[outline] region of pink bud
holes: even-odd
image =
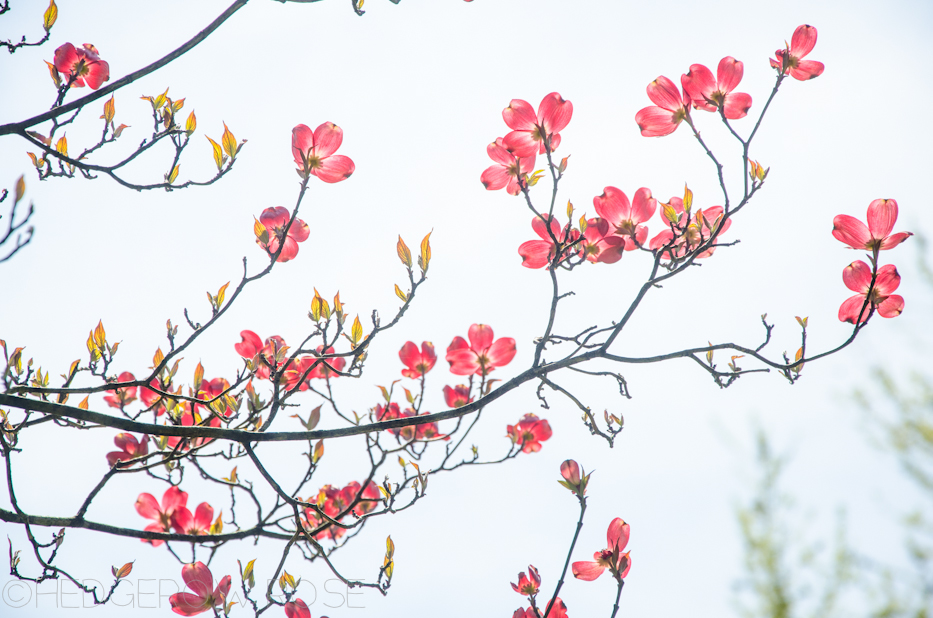
[[[576,486],[580,484],[581,478],[579,465],[573,460],[565,460],[560,467],[562,477],[569,483]]]

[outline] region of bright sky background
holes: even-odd
[[[767,59],[804,22],[818,27],[819,41],[810,58],[826,63],[826,74],[806,84],[787,79],[754,143],[752,156],[772,169],[765,188],[726,234],[743,242],[650,294],[615,349],[619,354],[649,355],[712,342],[760,343],[762,312],[776,323],[771,355],[798,348],[795,315],[810,316],[810,351],[832,348],[850,332],[835,316],[849,292],[841,282],[842,269],[860,256],[831,238],[832,218],[841,212],[862,218],[871,199],[897,198],[902,211],[896,229],[933,234],[928,202],[931,131],[924,109],[933,96],[929,79],[933,6],[926,2],[676,2],[652,3],[539,0],[403,0],[370,0],[361,19],[342,0],[300,5],[255,0],[180,61],[116,93],[116,122],[132,126],[98,161],[112,161],[150,134],[149,105],[137,97],[168,92],[198,114],[198,131],[182,163],[180,179],[208,177],[214,165],[204,133],[219,141],[223,120],[245,145],[233,173],[211,188],[136,194],[106,179],[36,181],[18,137],[0,140],[0,185],[9,187],[26,172],[28,199],[36,203],[36,238],[22,254],[0,267],[0,336],[57,375],[85,353],[86,333],[102,318],[111,339],[122,341],[115,369],[142,372],[163,340],[165,319],[181,324],[183,309],[206,315],[204,293],[239,277],[244,254],[254,269],[264,260],[252,237],[252,219],[268,206],[292,206],[298,189],[288,141],[293,125],[334,121],[346,132],[340,153],[352,157],[358,170],[349,181],[330,186],[314,181],[301,213],[313,232],[295,260],[278,268],[186,356],[182,377],[200,360],[210,376],[231,376],[241,361],[232,349],[242,328],[292,341],[302,334],[314,287],[365,316],[375,307],[386,317],[399,305],[391,289],[404,278],[393,247],[399,233],[412,245],[433,229],[431,278],[401,326],[376,342],[362,381],[339,380],[345,407],[362,412],[378,402],[376,387],[400,377],[396,352],[405,340],[433,340],[439,351],[476,321],[518,341],[518,357],[494,377],[509,377],[527,366],[546,317],[547,275],[522,268],[516,247],[532,237],[531,216],[519,199],[483,190],[478,175],[490,164],[484,146],[507,131],[499,113],[513,97],[536,103],[555,90],[575,105],[558,154],[573,154],[559,198],[594,216],[591,198],[612,184],[631,194],[643,185],[664,201],[690,183],[698,206],[721,204],[713,167],[685,128],[660,140],[640,137],[633,115],[649,103],[644,87],[659,74],[676,80],[694,62],[714,66],[727,54],[745,62],[744,90],[759,111],[775,79]],[[916,241],[883,256],[898,265],[907,309],[896,321],[878,318],[846,352],[808,366],[793,389],[778,375],[752,375],[723,392],[689,361],[623,369],[635,399],[622,402],[609,383],[556,377],[594,408],[624,414],[627,425],[614,450],[587,434],[574,407],[551,394],[552,410],[539,411],[531,384],[488,409],[474,440],[489,458],[506,451],[505,425],[538,411],[555,430],[541,452],[509,463],[435,478],[417,509],[376,520],[334,559],[349,577],[375,578],[389,533],[397,543],[395,579],[388,598],[369,592],[353,600],[367,609],[325,608],[325,565],[290,562],[288,570],[318,587],[312,616],[508,616],[525,601],[509,589],[517,572],[534,563],[550,591],[558,578],[577,513],[575,502],[556,482],[560,461],[575,457],[593,475],[587,519],[573,560],[585,560],[605,545],[605,526],[616,515],[631,523],[633,567],[622,597],[621,616],[724,616],[734,612],[734,583],[743,573],[735,508],[751,491],[753,426],[760,425],[794,459],[786,480],[801,509],[800,538],[830,539],[836,508],[846,507],[851,544],[880,561],[903,565],[901,515],[920,504],[891,458],[871,445],[879,430],[853,401],[855,388],[872,390],[871,371],[880,366],[902,379],[928,366],[930,298],[916,267]],[[62,0],[50,43],[0,58],[0,122],[16,121],[46,110],[55,96],[43,61],[63,42],[96,44],[116,79],[166,54],[210,22],[228,3],[215,0],[142,4]],[[69,515],[98,480],[114,431],[77,432],[29,431],[16,458],[21,504],[36,514]],[[562,280],[578,294],[561,305],[560,334],[620,317],[648,269],[647,256],[626,255],[619,264],[584,267]],[[134,541],[68,531],[61,564],[108,582],[110,566],[136,559],[132,578],[177,578],[181,567],[165,553]],[[88,519],[143,527],[132,503],[141,490],[161,495],[164,487],[142,476],[109,488],[93,505]],[[615,588],[606,576],[593,583],[568,581],[561,594],[574,618],[610,613]],[[214,576],[236,573],[236,559],[257,558],[258,579],[273,571],[273,547],[243,543],[223,550],[213,563]],[[329,444],[319,483],[346,484],[361,470],[351,441]],[[39,37],[43,0],[30,0],[0,18],[0,38]],[[711,114],[694,114],[736,188],[740,153]],[[67,132],[72,153],[97,138],[101,102],[93,104]],[[170,153],[162,150],[134,167],[132,178],[156,183],[167,169]],[[259,454],[284,476],[302,447],[260,447]],[[457,383],[440,362],[429,378],[428,410],[442,408],[441,386]],[[188,501],[224,505],[224,493],[198,485],[192,475]],[[51,595],[21,610],[10,616],[57,616]],[[20,529],[4,525],[17,548],[28,549]],[[110,607],[94,615],[126,615],[126,610]],[[549,184],[532,192],[542,205]],[[751,119],[734,123],[746,135]],[[299,429],[283,418],[278,429]]]

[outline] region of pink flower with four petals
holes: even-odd
[[[310,233],[308,225],[301,219],[296,218],[285,232],[291,217],[289,211],[283,207],[271,207],[264,210],[259,219],[268,232],[268,242],[263,243],[261,239],[257,238],[257,243],[268,253],[270,257],[279,251],[280,243],[284,242],[284,246],[275,261],[279,262],[286,262],[295,258],[299,248],[297,243],[304,242],[308,238]]]
[[[182,571],[182,577],[186,585],[192,592],[182,592],[171,595],[169,600],[174,612],[183,616],[193,616],[207,611],[216,606],[223,607],[232,584],[231,576],[227,575],[219,581],[216,588],[213,587],[213,579],[212,574],[208,567],[200,562],[184,565]]]
[[[109,80],[109,65],[106,61],[100,60],[98,50],[92,44],[84,44],[82,48],[76,48],[72,43],[65,43],[55,50],[53,63],[56,70],[63,75],[66,83],[74,77],[71,83],[72,88],[84,87],[85,85],[94,90],[98,89],[103,83]]]
[[[473,324],[468,330],[469,344],[461,337],[455,337],[447,348],[446,359],[450,364],[450,372],[456,375],[487,375],[497,367],[507,365],[513,358],[516,352],[515,342],[514,338],[500,338],[494,342],[494,333],[490,326],[482,324]]]
[[[905,304],[902,296],[893,294],[900,284],[900,276],[893,264],[885,265],[878,269],[874,286],[869,297],[872,280],[872,269],[864,261],[855,261],[843,270],[844,285],[857,294],[843,302],[837,315],[840,321],[853,323],[866,321],[873,307],[882,317],[892,318],[901,314]],[[869,306],[865,306],[866,299],[870,300]]]
[[[593,202],[596,210],[600,217],[606,220],[612,232],[625,240],[624,250],[631,251],[643,246],[647,238],[648,228],[643,223],[649,220],[655,213],[657,206],[657,200],[653,198],[650,190],[643,187],[636,191],[634,201],[630,202],[626,194],[616,187],[606,186],[602,195],[593,198]]]
[[[148,525],[144,530],[152,532],[169,532],[172,526],[172,518],[176,509],[185,508],[189,494],[174,486],[164,492],[161,504],[150,493],[143,493],[139,495],[135,505],[137,512],[145,518],[154,520],[155,523]],[[151,543],[154,547],[163,544],[162,540],[154,540],[142,540]]]
[[[108,463],[112,468],[118,461],[127,461],[148,454],[148,436],[143,436],[139,440],[131,434],[125,433],[120,433],[115,436],[114,441],[115,445],[122,450],[108,453],[106,457]]]
[[[660,76],[648,85],[647,92],[649,98],[655,105],[641,109],[636,115],[635,119],[643,136],[649,137],[664,136],[673,133],[684,119],[688,117],[691,99],[685,91],[682,95],[676,86],[668,77]]]
[[[437,359],[433,344],[427,341],[423,342],[419,351],[418,346],[413,342],[410,341],[405,343],[399,352],[399,358],[406,367],[401,372],[403,376],[415,379],[419,378],[431,370],[435,364]]]
[[[553,92],[544,97],[539,105],[537,114],[528,102],[514,98],[501,114],[507,125],[513,130],[503,138],[505,146],[518,157],[531,157],[537,154],[546,154],[546,143],[548,143],[552,152],[561,144],[559,132],[565,128],[571,120],[573,109],[571,102],[563,99],[559,93]]]
[[[823,73],[824,69],[823,63],[809,60],[803,60],[813,49],[817,41],[817,28],[807,25],[801,25],[794,32],[790,45],[775,52],[776,59],[770,59],[771,66],[783,74],[789,74],[797,80],[804,81],[815,78]]]
[[[541,442],[548,440],[552,435],[552,431],[547,420],[540,419],[532,413],[528,413],[515,425],[507,425],[507,434],[512,440],[514,444],[520,444],[522,453],[530,453],[540,451],[542,447]]]
[[[313,175],[328,183],[336,183],[348,178],[355,172],[355,165],[349,157],[334,154],[342,143],[343,132],[338,126],[330,122],[325,122],[319,126],[312,132],[308,125],[300,124],[293,128],[292,149],[294,159],[298,166],[298,173],[303,178]]]
[[[515,196],[519,194],[525,185],[524,176],[534,170],[535,154],[524,157],[518,157],[509,150],[504,143],[502,138],[498,138],[487,146],[487,154],[496,163],[488,168],[481,174],[481,182],[487,190],[497,190],[505,188],[509,194]]]
[[[631,560],[628,552],[622,553],[628,543],[630,532],[629,525],[620,518],[615,518],[610,524],[607,531],[607,549],[594,553],[594,561],[581,561],[572,563],[572,574],[578,579],[586,581],[592,581],[596,579],[608,568],[613,577],[620,581],[626,577],[631,567]]]
[[[878,251],[891,249],[904,241],[913,234],[909,232],[891,233],[898,216],[898,206],[896,201],[892,199],[877,199],[870,203],[867,213],[867,226],[859,220],[849,215],[839,215],[834,218],[833,237],[855,249],[871,251],[876,255]]]
[[[745,93],[733,93],[743,77],[743,63],[728,55],[721,60],[718,66],[716,79],[714,79],[712,73],[706,66],[699,64],[692,65],[687,73],[680,78],[684,90],[690,98],[695,108],[712,112],[722,109],[726,119],[737,119],[745,117],[752,104],[752,97]]]

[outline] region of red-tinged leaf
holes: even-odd
[[[89,395],[88,395],[78,404],[78,408],[84,410],[88,410],[89,406]]]
[[[177,179],[180,169],[180,164],[176,164],[173,168],[170,173],[165,176],[166,181],[170,186]]]
[[[116,580],[122,579],[128,576],[131,572],[135,561],[124,564],[124,565],[118,569],[116,567],[112,567],[112,573]]]
[[[307,430],[311,431],[317,426],[320,421],[321,414],[321,410],[322,406],[320,405],[312,410],[308,420],[305,424]]]
[[[225,481],[231,484],[236,484],[238,480],[237,471],[237,467],[234,467],[231,472],[229,477],[223,477],[221,480]]]
[[[118,138],[122,135],[123,130],[130,127],[130,125],[122,124],[121,124],[114,130],[113,135],[114,138]]]
[[[106,344],[106,334],[101,320],[98,324],[94,329],[93,334],[94,341],[98,348],[102,349]]]
[[[229,156],[231,160],[235,158],[237,151],[237,144],[236,139],[225,123],[224,124],[224,132],[221,141],[224,152]]]
[[[355,347],[363,337],[363,329],[359,319],[358,314],[355,319],[351,328],[351,341]]]
[[[412,393],[407,388],[403,387],[403,389],[406,395],[406,399],[410,404],[414,404],[414,397]]]
[[[167,99],[167,93],[169,89],[168,87],[165,92],[159,95],[152,100],[153,108],[157,110],[162,107],[166,103]]]
[[[103,115],[99,117],[105,120],[105,124],[109,124],[112,122],[115,115],[115,101],[112,95],[111,98],[104,104]]]
[[[802,318],[796,315],[796,319],[798,323],[802,328],[806,328],[808,324],[808,317],[804,317]]]
[[[386,542],[387,551],[386,552],[386,563],[394,557],[395,546],[393,540],[392,542],[391,536],[388,536]]]
[[[391,396],[388,390],[383,386],[376,386],[380,389],[383,396],[386,402],[389,403],[391,400]]]
[[[153,364],[152,368],[158,367],[164,359],[164,355],[160,348],[158,348],[154,354],[153,359]]]
[[[568,219],[572,218],[572,215],[574,211],[574,209],[573,205],[570,200],[568,200],[567,205],[567,215]]]
[[[187,119],[186,124],[186,133],[189,137],[195,132],[197,124],[197,120],[194,111],[192,110]]]
[[[47,65],[49,72],[50,76],[55,84],[56,88],[60,88],[62,85],[61,75],[53,64],[45,61]]]
[[[420,264],[423,272],[427,272],[432,253],[431,250],[429,239],[432,232],[429,232],[422,241],[420,246],[421,256]]]
[[[78,368],[80,361],[81,360],[76,360],[71,363],[67,376],[66,380],[69,379],[74,376],[74,375]]]
[[[211,535],[221,534],[223,529],[222,514],[222,510],[217,518],[210,527],[209,532]]]
[[[319,440],[316,444],[313,450],[312,461],[313,464],[317,464],[323,456],[324,452],[324,440]]]
[[[685,212],[689,213],[692,207],[693,197],[693,193],[685,183],[685,190],[683,200],[683,205]]]
[[[257,239],[261,244],[266,245],[269,243],[269,234],[266,227],[259,220],[254,217],[254,233]]]
[[[27,152],[27,154],[30,158],[33,164],[37,169],[40,168],[40,164],[39,160],[34,153],[30,152]]]
[[[18,203],[23,197],[26,189],[24,177],[22,174],[17,180],[15,185],[14,200],[14,204]]]
[[[63,155],[67,157],[68,155],[68,145],[66,136],[64,136],[58,140],[55,147],[56,151]]]
[[[225,292],[230,283],[229,281],[223,285],[219,290],[216,296],[216,304],[218,308],[222,306],[224,301],[225,296]]]
[[[213,157],[219,171],[221,170],[226,160],[226,158],[223,153],[222,147],[209,137],[205,136],[209,141],[213,148]]]
[[[181,98],[171,103],[171,106],[173,113],[177,113],[184,106],[185,98]]]
[[[580,234],[584,234],[587,228],[587,222],[585,214],[580,216],[579,223]]]
[[[56,23],[58,15],[58,9],[55,0],[50,0],[50,3],[43,15],[43,27],[46,32],[49,32],[54,24]]]
[[[558,171],[561,175],[562,174],[566,171],[568,164],[569,157],[571,155],[568,155],[568,156],[563,158],[560,163],[558,167]]]
[[[200,389],[201,383],[202,383],[205,371],[201,363],[199,362],[194,372],[193,387],[196,393]]]
[[[401,237],[399,235],[397,245],[397,253],[399,257],[403,264],[410,270],[413,264],[412,259],[411,253],[409,249]]]
[[[395,285],[395,292],[396,294],[402,301],[407,302],[408,298],[407,294],[401,290],[401,289],[396,283]]]

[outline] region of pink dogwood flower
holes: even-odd
[[[583,240],[580,244],[580,256],[590,262],[599,263],[614,263],[620,260],[626,245],[626,240],[619,236],[615,235],[607,220],[599,217],[588,219],[583,236]]]
[[[607,532],[607,549],[594,553],[594,561],[581,561],[572,563],[572,574],[578,579],[586,581],[592,581],[596,579],[608,568],[612,576],[620,581],[626,577],[631,567],[631,560],[628,552],[622,553],[628,543],[630,532],[629,525],[620,518],[615,518],[609,525]]]
[[[76,48],[72,43],[65,43],[55,50],[53,63],[56,70],[65,76],[65,84],[71,79],[71,87],[75,88],[87,86],[94,90],[98,89],[103,83],[109,80],[109,65],[106,61],[100,60],[98,50],[92,44],[84,44],[82,48]]]
[[[293,128],[292,143],[292,150],[294,159],[298,166],[298,173],[303,178],[313,175],[328,183],[336,183],[348,178],[355,172],[355,165],[349,157],[334,154],[342,143],[343,132],[338,126],[330,122],[325,122],[319,126],[312,132],[308,125],[300,124]]]
[[[154,520],[155,523],[148,525],[144,530],[152,532],[169,532],[172,526],[172,518],[176,509],[185,508],[188,497],[187,493],[174,486],[164,492],[161,504],[150,493],[143,493],[139,495],[135,505],[136,510],[142,517]],[[161,545],[164,541],[155,539],[142,541],[151,543],[154,547]]]
[[[594,197],[593,202],[596,210],[600,217],[606,220],[612,232],[625,240],[624,250],[629,251],[634,250],[643,245],[647,239],[648,229],[643,223],[649,220],[654,214],[657,207],[657,200],[653,198],[649,189],[642,187],[636,191],[634,200],[631,204],[625,193],[616,187],[606,186],[602,195]]]
[[[199,561],[182,567],[182,577],[186,585],[192,592],[182,592],[171,595],[169,600],[174,612],[183,616],[193,616],[207,611],[216,606],[223,607],[232,584],[231,575],[224,576],[218,583],[216,588],[213,587],[213,576],[208,567]]]
[[[118,388],[108,392],[104,397],[109,406],[120,409],[136,400],[137,396],[137,387],[131,386],[129,387]],[[135,381],[135,376],[129,372],[122,372],[117,379],[118,383]]]
[[[682,96],[676,85],[666,77],[660,76],[648,85],[647,92],[650,99],[655,105],[641,109],[636,115],[635,119],[643,136],[649,137],[664,136],[673,133],[684,119],[689,117],[689,111],[691,100],[685,91]]]
[[[288,348],[283,338],[279,336],[271,336],[263,342],[255,332],[249,330],[245,330],[240,332],[241,342],[234,345],[236,352],[246,359],[255,360],[256,376],[260,379],[269,379],[271,372],[270,366],[275,366],[279,370],[284,354]]]
[[[525,185],[525,175],[534,170],[535,154],[523,157],[518,157],[510,151],[501,138],[498,138],[487,146],[487,154],[495,163],[484,171],[481,175],[481,182],[487,190],[497,190],[505,188],[509,194],[515,196],[519,194]]]
[[[849,215],[839,215],[834,218],[834,228],[832,233],[835,238],[855,249],[871,251],[877,256],[878,251],[891,249],[904,241],[913,234],[909,232],[891,233],[898,216],[898,206],[896,201],[892,199],[877,199],[870,203],[867,213],[867,226],[859,220]]]
[[[458,408],[472,402],[474,400],[470,396],[470,388],[465,385],[458,385],[454,387],[444,385],[443,392],[446,405],[450,408]]]
[[[156,391],[151,389],[157,389],[164,392],[172,392],[172,385],[170,382],[167,384],[163,383],[159,377],[155,377],[149,383],[149,387],[140,387],[139,392],[139,396],[142,403],[148,409],[159,400],[160,396]],[[165,413],[166,407],[164,401],[155,408],[156,415],[160,416]]]
[[[289,211],[283,207],[271,207],[265,209],[260,216],[259,220],[268,232],[268,242],[263,242],[261,238],[257,238],[257,244],[267,252],[270,257],[278,251],[281,243],[285,245],[275,261],[279,262],[286,262],[295,258],[299,250],[298,243],[303,242],[308,238],[310,233],[308,225],[301,219],[295,218],[286,234],[286,227],[291,217]]]
[[[179,506],[174,510],[171,521],[172,528],[179,534],[200,535],[204,535],[208,534],[213,520],[213,509],[207,502],[201,502],[193,515],[186,506]]]
[[[752,97],[745,93],[733,93],[743,77],[743,64],[729,55],[721,60],[718,66],[716,79],[714,79],[711,70],[700,64],[691,65],[688,73],[682,76],[681,81],[684,90],[690,98],[694,108],[712,112],[722,109],[726,119],[737,119],[745,117],[752,104]]]
[[[401,372],[403,376],[415,379],[422,377],[432,369],[436,362],[437,358],[433,344],[427,341],[422,342],[420,351],[415,343],[409,341],[404,344],[399,352],[399,358],[406,367]]]
[[[532,228],[542,240],[534,240],[523,242],[518,251],[523,260],[522,265],[528,268],[537,269],[550,265],[556,251],[556,246],[552,237],[562,244],[571,243],[579,237],[579,233],[569,229],[569,225],[563,229],[554,217],[549,218],[549,225],[545,225],[545,221],[539,216],[535,216],[532,221]],[[571,256],[570,250],[564,250],[561,261]]]
[[[513,590],[523,595],[527,596],[536,595],[540,589],[541,579],[537,569],[533,565],[529,565],[528,573],[527,577],[524,572],[520,572],[518,576],[518,583],[511,583]]]
[[[882,317],[892,318],[901,314],[905,304],[902,296],[893,294],[900,284],[900,276],[894,265],[888,264],[878,269],[874,287],[869,295],[872,278],[871,268],[864,261],[855,261],[843,270],[844,285],[857,294],[842,302],[838,314],[839,321],[854,323],[867,321],[871,309],[875,308]],[[866,298],[870,304],[865,306]]]
[[[775,59],[770,59],[771,66],[783,74],[789,74],[797,80],[804,81],[815,78],[823,73],[825,66],[820,62],[809,60],[803,60],[813,49],[817,41],[817,29],[809,25],[801,25],[794,32],[790,45],[775,52]]]
[[[302,599],[298,598],[285,604],[284,609],[287,618],[311,618],[311,614],[309,608]]]
[[[489,326],[484,324],[473,324],[468,330],[469,344],[460,336],[456,336],[447,348],[446,359],[450,364],[450,372],[456,375],[487,375],[497,367],[501,367],[510,363],[516,352],[515,339],[506,337],[494,341],[493,329]]]
[[[552,431],[547,420],[542,420],[532,413],[528,413],[515,425],[507,425],[507,434],[512,440],[513,444],[520,444],[523,453],[530,453],[540,451],[542,447],[541,442],[548,440],[552,435]]]
[[[571,102],[563,99],[558,92],[552,92],[544,97],[539,105],[537,114],[528,102],[514,98],[501,114],[507,125],[513,130],[503,138],[505,144],[517,157],[530,157],[536,154],[545,154],[548,143],[552,152],[559,146],[561,139],[559,134],[570,122],[573,110]]]
[[[109,466],[112,467],[119,461],[128,461],[141,456],[148,454],[148,436],[142,436],[139,440],[131,434],[125,433],[120,433],[115,436],[114,441],[115,445],[122,450],[108,453],[106,457]]]

